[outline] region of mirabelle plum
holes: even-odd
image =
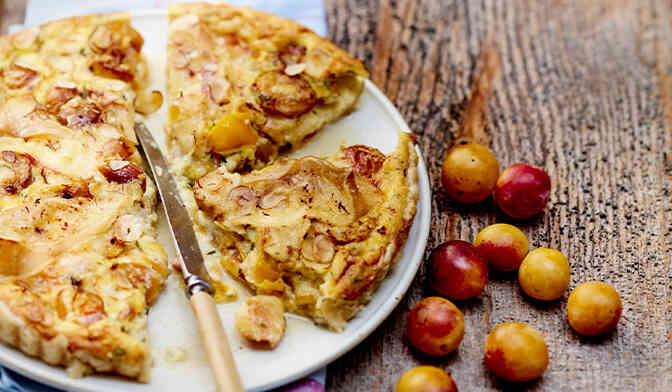
[[[442,369],[432,366],[418,366],[408,371],[401,376],[395,388],[394,392],[459,392],[450,375]]]
[[[569,324],[577,333],[588,336],[600,335],[611,331],[616,328],[622,313],[622,305],[620,297],[617,291],[607,284],[602,282],[593,281],[583,283],[576,287],[570,294],[567,307]]]
[[[519,163],[506,168],[497,181],[494,195],[496,203],[502,211],[513,218],[522,219],[527,219],[543,211],[550,197],[551,183],[549,176],[543,169],[524,163]]]
[[[507,224],[494,224],[483,229],[477,236],[474,244],[479,253],[484,257],[493,269],[504,272],[516,270],[520,265],[527,254],[529,249],[529,244],[525,235],[521,230],[514,226]]]
[[[549,356],[547,346],[541,334],[535,329],[525,324],[517,322],[507,322],[499,325],[488,335],[485,346],[484,361],[487,367],[497,376],[508,381],[528,381],[540,377],[548,366]]]
[[[207,131],[206,136],[212,151],[221,154],[226,154],[238,148],[248,145],[254,145],[258,138],[257,133],[251,124],[252,119],[251,115],[245,112],[236,111],[226,114],[221,118]]]
[[[412,308],[408,316],[406,328],[407,337],[414,347],[426,354],[436,356],[443,356],[456,351],[464,336],[464,320],[461,312],[452,302],[440,297],[429,297],[422,300]]]
[[[524,292],[531,297],[540,300],[554,300],[563,296],[569,285],[570,281],[570,267],[568,262],[562,253],[556,250],[544,248],[534,250],[527,255],[523,261],[519,269],[518,274],[519,283]]]
[[[468,299],[481,294],[488,280],[488,269],[487,264],[477,251],[473,245],[465,241],[453,240],[440,245],[431,253],[431,271],[432,285],[435,290],[448,298],[458,300]]]
[[[499,164],[490,150],[482,145],[469,143],[453,147],[444,158],[442,169],[442,183],[447,193],[455,200],[461,203],[478,203],[491,195],[496,184],[499,173]]]

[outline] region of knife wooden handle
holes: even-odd
[[[221,392],[244,392],[242,385],[219,314],[216,308],[216,304],[212,296],[204,291],[198,291],[191,296],[190,301],[198,322],[199,328],[211,368],[214,374],[217,386],[217,390]]]

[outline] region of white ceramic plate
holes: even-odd
[[[353,319],[343,333],[334,333],[319,327],[300,317],[288,315],[287,333],[280,345],[273,351],[254,350],[244,343],[233,328],[233,316],[237,303],[220,305],[219,310],[228,332],[237,365],[247,391],[259,391],[285,384],[309,374],[333,361],[354,347],[375,330],[396,306],[409,287],[423,258],[430,222],[430,189],[425,166],[421,158],[419,165],[419,183],[420,197],[415,219],[401,257],[368,306]],[[141,384],[115,377],[92,376],[81,379],[69,379],[63,370],[45,364],[4,345],[0,345],[0,363],[43,383],[71,391],[126,391],[131,392],[214,391],[215,387],[202,348],[198,331],[188,303],[178,283],[178,277],[173,273],[158,301],[149,313],[149,330],[154,360],[150,384]],[[322,154],[336,151],[341,143],[371,145],[389,154],[397,145],[397,131],[409,129],[389,100],[367,79],[364,92],[354,112],[322,130],[303,148],[293,155]],[[133,24],[145,38],[145,52],[150,62],[153,89],[163,90],[165,63],[165,46],[167,34],[167,14],[163,9],[133,13]],[[166,111],[164,107],[145,122],[159,140],[164,140],[161,126]],[[186,358],[178,363],[166,360],[166,352],[177,350],[184,350]],[[168,240],[167,228],[163,222],[160,226],[162,241],[169,254],[175,254]],[[245,290],[239,290],[240,298],[245,298]]]

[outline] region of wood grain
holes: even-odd
[[[4,34],[8,32],[8,27],[13,24],[22,24],[24,19],[27,0],[0,0],[0,33]]]
[[[367,63],[373,81],[387,94],[419,137],[434,188],[432,227],[428,250],[446,239],[472,240],[486,224],[511,221],[497,213],[491,201],[470,208],[455,204],[440,191],[440,165],[446,150],[459,134],[480,72],[481,49],[492,41],[500,55],[501,73],[494,83],[484,122],[490,145],[503,168],[520,160],[545,167],[553,181],[552,199],[544,215],[529,222],[514,222],[526,232],[533,247],[556,247],[568,256],[572,267],[572,288],[585,280],[607,281],[621,293],[625,312],[616,332],[600,339],[587,339],[574,334],[566,322],[566,298],[546,305],[524,297],[513,275],[494,275],[482,298],[458,303],[466,318],[466,334],[458,354],[433,360],[409,348],[403,332],[409,308],[424,296],[432,295],[424,267],[399,307],[370,338],[328,368],[328,391],[391,391],[400,374],[418,364],[434,364],[450,371],[461,391],[510,390],[559,391],[672,391],[672,76],[672,0],[441,0],[326,0],[331,39]],[[551,352],[551,364],[541,380],[521,385],[504,384],[491,376],[482,365],[483,344],[489,331],[503,321],[526,321],[543,332]]]

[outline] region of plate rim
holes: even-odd
[[[417,205],[426,207],[417,211],[413,222],[419,224],[419,244],[409,258],[410,262],[400,280],[388,297],[365,323],[337,350],[311,365],[273,381],[250,389],[251,392],[267,390],[288,384],[323,368],[353,349],[369,336],[387,319],[404,297],[415,278],[423,260],[428,240],[431,220],[431,188],[427,168],[420,148],[416,144],[415,148],[418,155],[418,183],[419,197]],[[47,368],[31,368],[32,362],[40,360],[28,355],[16,348],[3,343],[0,352],[0,364],[30,379],[59,389],[83,392],[104,392],[116,390],[114,386],[103,386],[97,388],[89,383],[96,382],[95,375],[79,379],[64,378],[51,373],[54,369],[64,371],[65,369],[43,363]],[[384,109],[401,131],[412,132],[398,110],[379,88],[369,79],[364,79],[364,87]],[[161,17],[168,14],[167,9],[146,9],[128,11],[132,18],[153,17]],[[19,360],[10,356],[19,355]]]

